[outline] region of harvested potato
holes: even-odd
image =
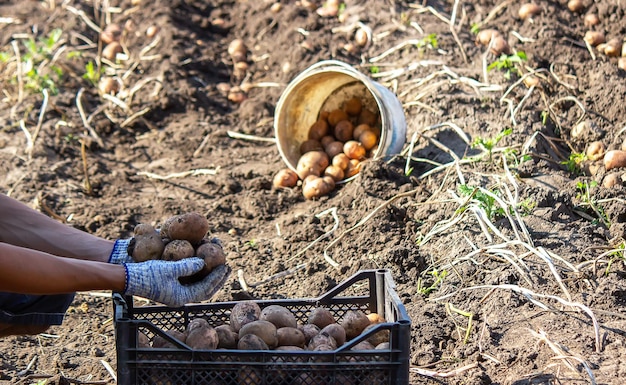
[[[302,331],[305,337],[305,343],[308,344],[312,337],[313,337],[318,334],[321,330],[319,327],[313,324],[306,324],[304,325],[300,325],[299,324],[298,329]]]
[[[296,168],[296,172],[300,179],[304,180],[308,175],[313,175],[320,176],[322,172],[329,164],[329,158],[327,154],[323,151],[311,151],[302,155],[299,160]]]
[[[169,238],[173,240],[186,240],[194,245],[199,243],[207,234],[209,227],[208,220],[202,215],[196,212],[191,212],[167,218],[161,229],[161,236]]]
[[[199,273],[201,278],[203,278],[211,272],[216,266],[222,265],[226,263],[226,255],[221,244],[215,239],[211,240],[208,240],[196,248],[195,252],[195,256],[203,259],[205,263],[203,270]]]
[[[378,119],[377,114],[367,109],[362,109],[362,110],[358,117],[357,122],[359,124],[366,124],[372,127],[376,124]]]
[[[199,318],[191,320],[187,328],[187,333],[186,344],[193,349],[204,350],[213,350],[217,348],[219,343],[219,339],[217,331],[212,327],[209,324],[206,320]]]
[[[323,119],[319,119],[310,127],[308,137],[310,139],[320,140],[328,134],[329,130],[329,126],[327,121]]]
[[[164,337],[159,335],[156,335],[153,340],[152,345],[153,348],[179,349],[179,347],[175,344]],[[184,333],[177,330],[170,330],[165,332],[166,334],[174,339],[184,343],[186,342],[186,336]]]
[[[348,140],[350,141],[346,141],[343,147],[343,152],[351,159],[355,159],[359,160],[365,157],[366,151],[362,144],[360,142],[352,140]]]
[[[344,102],[344,109],[348,115],[355,116],[359,115],[362,109],[362,103],[360,99],[356,97],[352,97],[352,98]]]
[[[344,328],[340,325],[336,323],[328,325],[321,330],[320,334],[324,333],[329,335],[333,337],[337,344],[337,346],[342,346],[346,341],[346,332]]]
[[[604,145],[602,141],[595,141],[590,143],[586,151],[586,154],[588,159],[593,161],[601,159],[604,155],[605,149]]]
[[[279,305],[270,305],[262,309],[259,319],[271,322],[273,324],[278,328],[286,327],[297,328],[297,320],[294,314],[290,310],[283,306]]]
[[[367,316],[370,322],[370,324],[375,324],[387,322],[383,316],[377,313],[371,313],[367,315]]]
[[[334,158],[337,155],[344,152],[343,151],[344,143],[340,141],[331,141],[333,142],[326,144],[328,145],[324,147],[324,150],[330,159]]]
[[[616,150],[612,150],[606,152],[603,159],[604,165],[607,171],[615,168],[619,168],[626,167],[626,151]]]
[[[147,335],[142,332],[138,332],[137,345],[138,348],[146,348],[151,346],[150,343],[150,341]]]
[[[296,187],[298,180],[298,175],[291,169],[286,168],[281,170],[273,177],[273,184],[274,188],[285,188]]]
[[[238,332],[240,339],[249,334],[253,334],[258,336],[266,343],[269,348],[275,348],[278,344],[277,329],[275,325],[271,322],[259,319],[255,321],[250,322],[242,326]]]
[[[237,348],[241,350],[269,350],[269,348],[262,338],[254,334],[247,334],[240,337],[237,344]]]
[[[375,350],[375,346],[370,343],[371,342],[365,341],[361,341],[351,348],[351,350],[355,351],[360,350]]]
[[[278,346],[295,346],[303,348],[306,343],[306,339],[304,333],[296,327],[282,327],[277,329]]]
[[[215,327],[218,337],[218,348],[229,349],[236,349],[238,341],[238,334],[228,325],[221,325],[216,327]]]
[[[283,346],[279,346],[275,349],[273,350],[282,351],[304,351],[305,349],[299,346],[293,346],[285,345]]]
[[[390,349],[390,343],[388,342],[384,342],[380,344],[375,346],[375,350],[386,350]]]
[[[136,227],[135,235],[129,243],[127,253],[137,262],[143,262],[149,260],[153,260],[160,259],[165,247],[165,245],[160,235],[151,225],[141,224]]]
[[[311,151],[322,151],[325,149],[324,148],[319,140],[315,139],[309,139],[301,143],[300,148],[300,154],[304,154]]]
[[[323,307],[317,307],[310,312],[308,318],[308,323],[316,325],[320,330],[328,325],[336,322],[334,317],[332,313],[327,309]]]
[[[324,176],[330,176],[336,182],[343,180],[344,176],[344,171],[340,167],[330,164],[324,171]]]
[[[320,332],[320,333],[312,337],[309,342],[307,346],[307,350],[315,350],[318,346],[323,345],[330,346],[333,350],[337,348],[337,343],[335,339],[331,336],[329,334]]]
[[[237,303],[234,305],[230,315],[230,325],[235,332],[239,332],[242,326],[248,323],[258,320],[261,312],[261,310],[258,304],[252,301],[243,301]]]
[[[351,121],[347,120],[343,120],[339,122],[334,126],[334,130],[333,132],[335,137],[338,141],[345,142],[352,139],[353,135],[354,127]]]
[[[370,325],[369,319],[365,313],[359,310],[349,310],[343,317],[340,323],[341,326],[343,326],[346,332],[346,336],[348,340],[354,338],[362,333],[365,328]]]
[[[373,333],[372,335],[367,338],[367,341],[371,343],[374,347],[384,342],[388,342],[389,340],[389,331],[388,329],[384,329]],[[364,329],[363,334],[370,332],[373,328],[377,327],[377,325],[375,324],[371,324]]]
[[[339,122],[343,121],[347,121],[349,118],[346,112],[342,110],[338,109],[331,111],[330,112],[327,119],[330,126],[334,128]]]
[[[191,243],[186,240],[176,239],[171,241],[165,245],[161,259],[168,261],[177,261],[194,256],[195,251]]]

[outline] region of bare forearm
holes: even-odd
[[[0,194],[0,242],[42,251],[53,255],[72,258],[106,262],[113,247],[113,241],[103,239],[54,220],[5,195]]]
[[[102,290],[123,291],[126,283],[124,266],[91,261],[58,257],[47,253],[11,245],[4,243],[0,243],[0,291],[13,292],[28,294],[56,294],[90,290]]]

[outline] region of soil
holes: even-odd
[[[389,269],[412,322],[410,384],[492,384],[621,383],[626,375],[626,283],[624,271],[626,167],[607,170],[602,161],[581,160],[591,142],[600,141],[607,150],[619,149],[626,137],[626,72],[618,68],[618,60],[584,44],[583,34],[590,28],[620,41],[626,36],[626,3],[609,0],[585,1],[581,11],[570,12],[565,1],[536,0],[542,13],[522,21],[517,1],[345,1],[339,16],[320,16],[315,10],[323,2],[285,1],[278,11],[273,1],[163,1],[25,1],[9,0],[0,4],[0,34],[2,102],[0,112],[0,190],[69,225],[109,239],[130,237],[136,223],[157,225],[172,215],[192,211],[204,213],[211,223],[210,234],[221,239],[234,274],[212,301],[240,299],[309,298],[321,295],[361,269]],[[273,140],[276,104],[289,81],[309,66],[325,58],[343,61],[397,94],[407,119],[407,140],[401,155],[364,162],[359,176],[320,199],[304,200],[301,187],[274,189],[272,179],[285,165]],[[0,383],[114,383],[116,360],[111,299],[103,292],[78,293],[63,325],[50,328],[45,334],[4,338],[0,342]],[[122,84],[117,99],[103,96],[86,75],[88,62],[98,63],[101,44],[93,27],[111,22],[126,27],[122,40],[126,56],[114,63],[102,63],[103,76],[116,76]],[[45,38],[58,28],[62,33],[36,72],[17,77],[15,47],[26,56],[25,38]],[[527,59],[508,63],[475,41],[474,31],[496,28],[516,53],[525,52]],[[247,68],[235,68],[227,47],[237,37],[248,47]],[[236,273],[241,270],[249,284],[290,269],[292,273],[245,291]],[[355,31],[363,25],[372,29],[372,40],[362,49],[354,43]],[[238,102],[227,93],[227,87],[243,86],[245,100]],[[601,23],[587,28],[583,16],[595,12]],[[617,185],[607,187],[608,175],[617,175]],[[151,25],[159,29],[153,38],[145,34]],[[319,213],[335,208],[337,218]],[[338,264],[335,268],[324,257],[324,251]],[[40,91],[47,79],[48,98]],[[503,68],[485,68],[494,62]]]

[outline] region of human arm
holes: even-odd
[[[124,291],[126,283],[126,275],[124,266],[78,259],[64,258],[40,251],[0,242],[0,291],[30,294],[56,294],[90,290],[110,290],[118,292]]]
[[[218,266],[206,277],[198,282],[187,285],[180,284],[179,278],[193,275],[204,268],[204,261],[199,258],[189,258],[178,261],[162,261],[158,260],[139,263],[110,264],[102,262],[58,257],[50,254],[0,242],[0,291],[28,294],[56,294],[90,290],[110,290],[129,295],[138,295],[171,306],[177,307],[189,302],[198,302],[209,299],[222,287],[230,275],[231,269],[225,265]]]
[[[107,262],[114,245],[114,241],[107,240],[85,232],[57,221],[33,209],[18,201],[0,193],[0,242],[36,250],[54,255],[78,259],[83,259],[93,261]]]

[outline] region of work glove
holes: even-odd
[[[120,239],[116,240],[108,261],[108,263],[114,264],[118,264],[129,263],[135,262],[129,254],[127,250],[130,242],[131,242],[132,238],[126,239]]]
[[[202,270],[204,266],[204,260],[195,257],[174,261],[153,260],[139,263],[123,263],[126,270],[126,286],[123,294],[141,296],[164,304],[171,307],[179,307],[187,303],[198,302],[209,299],[223,287],[231,272],[231,268],[226,265],[220,265],[213,269],[211,273],[199,282],[184,285],[179,282],[179,278],[189,276]]]

